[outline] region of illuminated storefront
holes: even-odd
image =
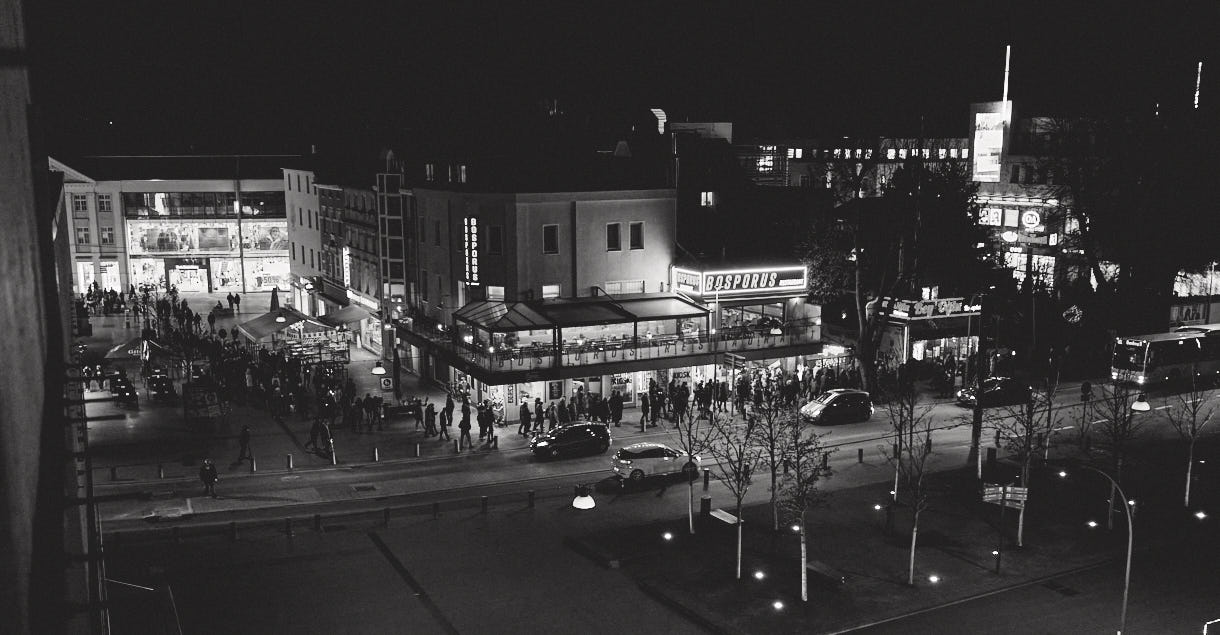
[[[244,220],[239,223],[236,219],[196,220],[153,220],[129,219],[126,234],[132,284],[150,285],[163,292],[169,285],[185,292],[242,292],[279,290],[288,291],[290,287],[287,229],[286,220]]]
[[[980,304],[968,304],[966,298],[944,298],[931,300],[893,300],[888,313],[887,322],[883,332],[879,354],[896,364],[909,360],[942,362],[947,359],[963,361],[977,350],[978,343]],[[882,306],[888,305],[890,300],[884,300]]]

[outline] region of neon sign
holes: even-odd
[[[722,296],[773,294],[799,295],[804,293],[807,287],[807,268],[802,265],[796,266],[731,270],[706,271],[702,272],[673,267],[671,283],[674,290],[702,296]]]

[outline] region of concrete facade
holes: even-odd
[[[310,170],[285,168],[283,184],[289,241],[289,269],[291,276],[291,302],[294,307],[308,315],[317,315],[317,303],[311,296],[312,284],[308,279],[321,275],[322,239],[319,199],[314,172]]]

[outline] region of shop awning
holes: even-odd
[[[709,309],[678,297],[642,297],[638,298],[618,298],[619,305],[642,321],[690,318],[694,317],[699,318],[705,317],[710,313]]]
[[[104,358],[110,360],[140,359],[143,346],[143,336],[137,336],[115,346],[109,349]]]
[[[334,327],[359,321],[373,316],[369,311],[357,305],[352,304],[317,318],[317,321],[328,326]]]
[[[294,324],[309,319],[305,315],[289,307],[282,307],[274,311],[269,312],[237,326],[238,331],[251,340],[257,342]],[[283,316],[284,322],[278,322],[277,318]]]
[[[610,302],[572,301],[544,305],[541,310],[557,327],[562,328],[599,325],[631,322],[636,319],[632,314]]]
[[[493,301],[476,301],[467,304],[453,313],[456,319],[493,332],[505,332],[529,330],[541,330],[668,319],[703,318],[710,313],[709,309],[675,294],[657,294],[653,293],[534,301],[511,302]]]

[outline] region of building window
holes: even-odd
[[[98,209],[99,213],[111,213],[113,212],[111,195],[107,194],[98,194],[97,197]]]
[[[421,290],[421,296],[423,301],[428,301],[429,296],[428,292],[429,282],[428,270],[421,270],[421,283],[422,281]]]
[[[431,182],[435,180],[435,165],[431,163],[425,165],[425,180]]]
[[[645,289],[645,280],[628,280],[626,281],[608,281],[604,283],[604,289],[607,294],[614,295],[620,294],[643,293]]]
[[[301,191],[301,183],[300,174],[296,174],[296,191],[300,192]]]
[[[76,240],[77,244],[85,245],[90,243],[89,227],[78,227],[75,229],[76,235]]]
[[[1015,164],[1011,166],[1011,170],[1010,183],[1020,183],[1020,164]]]
[[[607,251],[622,251],[621,240],[621,223],[609,223],[606,227],[606,247]]]
[[[302,208],[298,208],[298,219],[297,226],[303,224],[303,212]]]
[[[901,159],[906,159],[907,157],[907,149],[903,148],[899,148],[901,149],[898,149],[898,158]]]
[[[947,149],[943,148],[939,148],[941,149],[938,149],[938,158],[942,160],[946,159],[947,155]]]
[[[714,193],[710,191],[701,192],[701,207],[713,207],[715,203],[714,202]]]
[[[810,174],[800,174],[799,177],[799,185],[802,187],[808,187],[810,184]]]
[[[99,227],[99,241],[101,245],[114,245],[114,227]]]
[[[307,193],[311,191],[312,187],[311,182],[311,177],[308,175],[306,175],[305,180],[305,190]]]
[[[873,156],[873,149],[871,148],[867,148],[869,149],[865,149],[865,154],[864,158],[867,159],[871,160]]]
[[[489,255],[502,255],[503,251],[503,230],[502,226],[488,226],[488,251]]]
[[[756,164],[757,170],[760,172],[771,172],[774,166],[774,157],[771,155],[763,155],[758,158]]]
[[[559,254],[559,225],[543,225],[543,254]]]
[[[80,216],[88,214],[87,196],[84,194],[72,194],[72,207],[74,215]]]
[[[290,241],[290,259],[295,261],[296,257],[296,248],[295,241]]]
[[[310,252],[310,265],[311,269],[315,269],[315,252],[311,247]]]
[[[505,288],[502,286],[487,286],[487,300],[504,301]]]
[[[426,244],[426,222],[425,218],[421,216],[419,219],[419,237],[421,243]]]
[[[949,157],[954,159],[958,157],[958,149],[954,148],[950,148],[948,151]]]
[[[458,166],[458,183],[467,183],[467,166],[463,164]]]
[[[542,299],[556,298],[560,297],[561,285],[542,285]]]
[[[889,160],[893,160],[896,158],[897,150],[893,148],[886,149],[886,158]]]
[[[434,223],[434,246],[441,247],[441,222],[437,219]]]
[[[632,222],[629,226],[629,248],[632,250],[642,250],[644,246],[643,232],[644,232],[644,222]]]
[[[960,154],[962,159],[969,159],[969,149],[962,149]]]

